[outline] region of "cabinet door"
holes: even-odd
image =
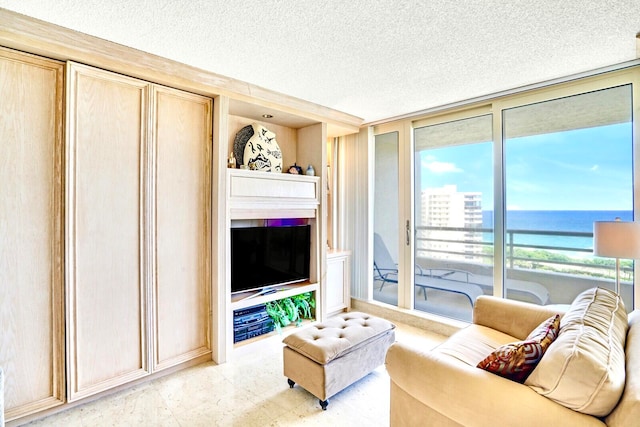
[[[209,335],[210,240],[211,172],[211,143],[212,99],[154,85],[155,129],[155,232],[154,253],[155,269],[153,300],[155,321],[154,346],[154,370],[162,369],[210,352]]]
[[[147,180],[144,175],[147,149],[148,83],[77,64],[69,64],[67,70],[67,171],[66,175],[67,197],[67,242],[66,253],[69,400],[75,400],[146,375],[148,371],[148,343],[147,336],[145,266],[145,201]]]
[[[345,251],[343,252],[335,252],[328,254],[327,259],[326,294],[325,293],[326,314],[330,315],[350,307],[350,253]]]
[[[5,373],[5,413],[7,421],[60,404],[64,401],[64,345],[62,292],[63,288],[62,258],[63,254],[62,233],[62,136],[63,64],[0,48],[0,176],[0,363]]]

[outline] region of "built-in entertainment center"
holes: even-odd
[[[224,259],[219,258],[217,278],[222,285],[215,287],[218,311],[214,315],[214,328],[219,334],[214,341],[214,360],[221,363],[232,358],[234,352],[247,350],[254,342],[263,340],[268,329],[264,324],[249,324],[264,315],[257,306],[310,292],[315,302],[314,318],[319,321],[350,307],[350,254],[346,251],[328,250],[327,210],[329,187],[326,182],[327,142],[327,126],[323,122],[295,129],[270,123],[268,127],[277,135],[285,166],[294,164],[315,166],[317,176],[270,172],[231,168],[219,172],[224,175],[224,209],[217,212],[225,216],[215,218],[218,234],[225,237],[220,240],[219,254],[226,254]],[[228,147],[232,146],[234,132],[251,123],[251,118],[230,115],[228,125],[230,129]],[[271,242],[271,249],[265,253],[265,235],[275,235],[288,233],[303,234],[293,237],[278,237],[279,242]],[[236,341],[236,332],[247,339]],[[277,269],[272,269],[271,263],[279,264]],[[281,252],[277,258],[267,259]]]
[[[267,303],[309,292],[313,294],[316,303],[315,316],[318,320],[322,318],[323,302],[321,289],[322,265],[326,263],[326,240],[326,227],[320,219],[322,190],[320,177],[236,169],[227,169],[227,192],[228,226],[226,233],[229,244],[227,265],[228,271],[228,291],[229,305],[227,311],[227,356],[231,357],[233,351],[264,338],[264,334],[270,332],[261,307]]]

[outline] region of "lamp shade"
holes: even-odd
[[[593,228],[594,240],[594,255],[605,257],[625,259],[640,259],[640,222],[610,221],[596,221]]]

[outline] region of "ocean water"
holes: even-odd
[[[533,211],[519,210],[507,211],[506,220],[507,231],[516,230],[520,231],[524,230],[573,232],[584,232],[593,233],[593,221],[611,221],[618,217],[624,221],[630,221],[634,218],[632,211],[605,211],[601,210],[591,211],[582,210],[562,211],[553,211],[537,210]],[[550,236],[516,233],[513,240],[517,244],[525,244],[571,248],[590,249],[594,246],[592,237]],[[493,211],[483,211],[483,228],[493,228]],[[488,242],[493,242],[493,237],[491,233],[485,233],[482,239]]]

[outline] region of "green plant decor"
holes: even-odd
[[[303,319],[312,319],[312,309],[315,308],[315,300],[311,292],[301,294],[266,303],[266,309],[269,316],[273,319],[276,330],[280,333],[283,326],[287,326],[294,322],[297,327],[301,324]]]

